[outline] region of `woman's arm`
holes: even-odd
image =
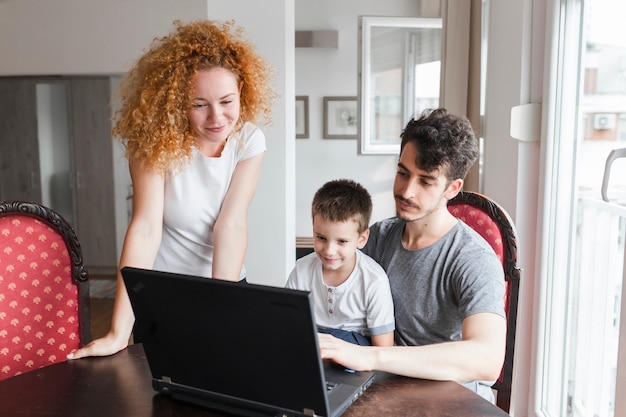
[[[74,359],[89,356],[107,356],[118,352],[126,347],[134,325],[134,315],[132,309],[120,271],[125,266],[130,266],[148,269],[152,268],[161,239],[164,201],[164,176],[160,173],[147,170],[141,167],[136,162],[130,165],[131,176],[133,185],[133,211],[132,218],[126,233],[117,275],[117,285],[111,325],[109,332],[104,337],[95,340],[84,347],[70,354],[67,358]]]
[[[213,277],[233,281],[239,280],[247,247],[248,237],[248,227],[247,220],[249,206],[254,196],[260,175],[263,157],[263,153],[239,162],[234,172],[231,182],[214,227]]]

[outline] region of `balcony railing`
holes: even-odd
[[[578,220],[575,247],[576,252],[572,258],[571,279],[569,289],[562,289],[570,292],[568,297],[572,320],[569,325],[567,343],[569,354],[565,359],[568,366],[569,409],[567,414],[574,417],[614,416],[614,409],[620,323],[620,313],[622,306],[622,287],[625,250],[624,242],[626,237],[626,206],[620,204],[584,197],[578,200]]]

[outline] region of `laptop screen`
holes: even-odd
[[[320,359],[310,293],[301,291],[251,284],[243,284],[162,272],[130,268],[123,268],[122,272],[136,318],[134,333],[134,342],[143,344],[156,388],[166,386],[166,390],[181,390],[194,397],[206,396],[211,401],[221,398],[228,399],[231,403],[241,399],[244,406],[257,403],[261,406],[309,414],[328,415],[328,401],[325,393],[324,370]]]

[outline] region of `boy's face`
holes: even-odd
[[[338,222],[326,220],[319,215],[315,215],[313,219],[313,225],[314,247],[315,252],[322,263],[324,271],[344,271],[350,273],[354,267],[356,260],[356,250],[362,248],[367,242],[369,234],[369,229],[359,234],[357,221],[351,220],[344,222]]]

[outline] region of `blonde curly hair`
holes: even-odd
[[[178,170],[191,153],[196,138],[190,127],[188,113],[191,102],[193,76],[199,71],[217,67],[228,69],[243,83],[240,101],[240,116],[236,127],[237,131],[247,122],[267,124],[271,123],[271,109],[276,95],[270,84],[273,76],[273,69],[270,64],[257,54],[252,42],[242,37],[243,29],[235,26],[234,22],[198,21],[184,25],[178,20],[173,22],[176,28],[169,36],[154,39],[148,52],[141,56],[135,65],[122,80],[117,91],[122,106],[115,112],[113,132],[125,148],[125,154],[129,161],[138,161],[145,167],[165,172]]]

